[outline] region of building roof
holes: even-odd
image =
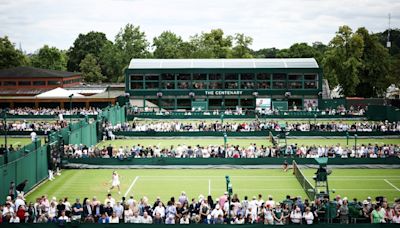
[[[51,70],[32,67],[21,66],[17,67],[0,70],[0,78],[16,77],[21,78],[25,78],[46,77],[50,77],[48,78],[57,77],[68,77],[80,75],[80,73],[76,72],[69,72],[65,71]]]
[[[198,69],[203,68],[226,69],[234,68],[236,69],[240,68],[247,69],[254,69],[261,68],[259,69],[272,68],[319,68],[317,61],[313,58],[279,58],[263,59],[258,59],[132,59],[129,65],[129,69]]]
[[[59,87],[54,89],[40,94],[35,97],[40,98],[67,98],[72,94],[73,94],[73,98],[79,98],[84,97],[84,96],[80,94],[73,91],[69,91]]]

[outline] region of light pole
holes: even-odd
[[[70,96],[69,94],[70,108],[70,124],[72,124],[72,98],[74,95],[75,94],[71,94]]]
[[[227,155],[227,136],[226,132],[223,133],[224,140],[224,144],[225,158]]]
[[[357,152],[357,139],[358,135],[356,134],[354,135],[355,143],[355,152]]]
[[[7,140],[8,134],[7,119],[7,115],[8,109],[6,109],[8,108],[4,109],[3,114],[5,130],[4,141],[5,139],[5,150],[4,163],[7,164],[8,162],[8,144]]]
[[[228,193],[228,218],[230,221],[231,217],[231,209],[230,211],[231,205],[231,196],[233,192],[232,188],[232,184],[230,182],[230,177],[227,175],[225,176],[226,180],[226,190]]]
[[[111,105],[110,96],[110,85],[108,85],[107,88],[108,95],[108,99],[109,107]]]

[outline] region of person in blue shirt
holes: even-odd
[[[109,223],[109,218],[104,212],[101,216],[101,217],[98,221],[98,223],[102,224]]]

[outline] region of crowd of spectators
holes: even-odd
[[[103,126],[106,130],[117,131],[122,131],[145,132],[151,131],[162,132],[197,132],[218,131],[241,132],[264,131],[312,131],[335,132],[400,132],[400,122],[373,122],[367,121],[350,123],[341,121],[323,122],[316,122],[310,121],[306,122],[302,121],[296,122],[286,122],[282,123],[278,121],[268,121],[260,120],[237,122],[239,121],[231,121],[227,120],[222,123],[221,121],[197,121],[185,122],[174,120],[176,121],[164,121],[157,120],[153,121],[138,121],[128,122],[121,124],[116,124],[115,126],[107,125]]]
[[[186,158],[255,158],[278,157],[289,157],[316,158],[320,157],[361,158],[375,158],[400,157],[400,144],[396,145],[392,144],[385,145],[363,144],[357,146],[356,150],[350,146],[341,146],[340,144],[328,146],[316,145],[311,146],[292,144],[286,147],[274,146],[258,146],[255,144],[251,144],[247,147],[243,147],[236,145],[227,145],[226,152],[224,145],[194,146],[183,145],[173,146],[166,148],[155,145],[151,146],[144,146],[140,144],[129,146],[114,147],[110,144],[109,146],[104,146],[100,147],[94,146],[90,147],[83,145],[64,145],[64,156],[71,158],[91,158],[95,157],[104,158],[116,158],[120,159],[135,158],[163,157]]]
[[[282,111],[274,109],[260,109],[256,112],[261,115],[287,115],[290,113],[287,111],[297,112],[295,111],[300,111],[315,112],[315,114],[324,115],[340,115],[363,116],[365,113],[365,108],[358,106],[357,107],[351,106],[347,109],[346,109],[344,105],[340,105],[335,108],[328,108],[321,110],[316,106],[306,106],[302,109],[304,110],[299,109],[294,105],[291,110],[286,111]]]
[[[73,108],[72,110],[56,107],[58,108],[35,108],[25,107],[23,108],[14,108],[8,109],[8,114],[11,115],[61,115],[59,114],[66,115],[97,115],[102,112],[100,108],[91,107],[89,108]]]
[[[0,206],[0,223],[56,223],[62,225],[69,223],[131,223],[154,224],[269,224],[281,225],[292,224],[337,223],[345,224],[352,223],[400,223],[400,199],[390,205],[385,197],[376,197],[374,201],[369,197],[362,201],[356,199],[350,200],[345,197],[336,196],[332,201],[325,196],[314,201],[304,200],[300,197],[294,197],[288,196],[280,201],[276,201],[271,195],[264,199],[262,194],[250,198],[245,195],[242,199],[235,193],[231,198],[227,192],[217,198],[200,195],[196,198],[189,198],[183,191],[178,198],[172,197],[167,201],[162,201],[159,196],[152,202],[145,196],[139,199],[132,196],[128,198],[123,197],[115,199],[110,192],[102,201],[96,197],[91,198],[75,199],[71,202],[67,197],[60,199],[55,197],[49,198],[45,195],[37,198],[35,202],[27,202],[22,194],[18,194],[15,200],[9,195],[5,203]]]
[[[11,121],[7,120],[7,126],[4,121],[0,121],[0,131],[3,131],[7,129],[9,131],[31,131],[36,132],[40,131],[45,133],[52,131],[56,131],[60,130],[60,129],[68,126],[68,122],[64,120],[46,121],[33,121],[21,120]]]

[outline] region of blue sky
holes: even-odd
[[[139,25],[146,34],[149,41],[165,30],[171,30],[186,40],[189,36],[216,28],[222,28],[226,34],[244,33],[254,39],[252,48],[257,49],[267,47],[285,48],[296,42],[308,42],[321,41],[327,44],[334,35],[340,25],[348,24],[354,29],[363,26],[373,32],[379,32],[385,30],[388,26],[388,13],[392,13],[392,27],[400,28],[400,0],[394,0],[39,0],[0,0],[0,36],[8,36],[18,47],[21,42],[22,48],[29,53],[33,52],[46,44],[63,49],[68,49],[79,34],[91,31],[100,31],[105,33],[111,41],[122,27],[128,23]]]

